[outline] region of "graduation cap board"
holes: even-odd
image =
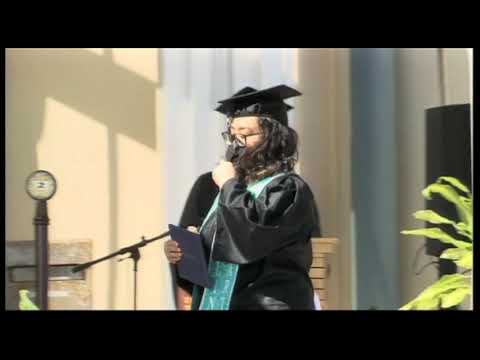
[[[229,98],[224,100],[219,101],[220,105],[215,110],[224,114],[230,117],[255,116],[266,116],[271,117],[284,125],[288,126],[288,119],[287,112],[294,108],[283,101],[283,100],[301,95],[299,91],[285,85],[277,86],[262,90],[257,90],[250,87],[246,87],[242,89]]]

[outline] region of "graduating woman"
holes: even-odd
[[[212,172],[202,175],[195,184],[189,196],[180,225],[195,231],[199,228],[208,262],[209,274],[213,284],[212,288],[205,288],[190,284],[185,280],[178,278],[178,285],[184,290],[193,294],[192,309],[197,310],[297,310],[315,310],[313,289],[309,274],[312,258],[311,236],[320,236],[319,219],[313,195],[307,183],[292,171],[298,156],[296,132],[288,126],[287,110],[293,109],[282,100],[302,94],[284,85],[274,87],[259,91],[249,87],[243,89],[230,98],[222,101],[216,110],[228,116],[228,129],[222,135],[228,147],[226,157]],[[165,243],[165,253],[170,263],[175,264],[181,260],[181,250],[175,241],[170,240]]]

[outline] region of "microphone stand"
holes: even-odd
[[[139,248],[145,246],[151,242],[165,237],[169,235],[171,231],[168,231],[163,233],[158,236],[151,239],[146,239],[142,235],[142,241],[127,247],[122,248],[115,252],[103,257],[74,267],[72,270],[73,273],[86,269],[98,263],[116,256],[121,255],[128,253],[131,255],[127,257],[119,260],[119,262],[130,258],[134,261],[134,265],[133,269],[134,273],[134,310],[137,310],[137,278],[138,262],[141,258]]]

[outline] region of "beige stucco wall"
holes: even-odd
[[[52,172],[58,181],[58,191],[48,205],[51,222],[49,229],[49,239],[92,239],[94,259],[140,240],[140,236],[152,237],[165,231],[163,200],[165,195],[163,184],[165,178],[161,171],[163,162],[162,137],[162,105],[161,52],[157,49],[6,49],[6,241],[31,240],[34,236],[32,223],[34,203],[24,192],[24,181],[33,170],[42,169]],[[89,272],[92,283],[94,309],[131,309],[133,286],[132,264],[130,260],[119,263],[113,259],[94,266]],[[139,271],[139,309],[166,309],[172,306],[168,267],[162,253],[162,240],[143,248]]]
[[[335,254],[330,256],[331,272],[328,281],[328,301],[330,309],[352,309],[355,289],[355,279],[352,273],[354,266],[354,256],[351,235],[352,216],[351,205],[351,141],[350,126],[351,122],[350,105],[350,49],[298,49],[298,85],[304,95],[299,98],[296,107],[296,128],[299,134],[299,172],[308,182],[315,196],[320,213],[323,237],[333,237],[339,239]]]

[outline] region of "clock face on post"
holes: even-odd
[[[47,200],[52,198],[56,191],[56,181],[52,174],[47,171],[39,170],[34,172],[27,178],[26,185],[26,191],[30,197],[36,200]]]

